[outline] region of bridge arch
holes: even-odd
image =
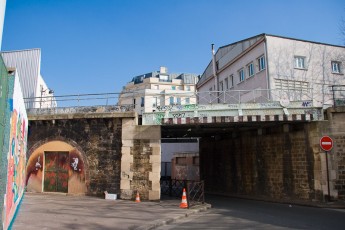
[[[26,169],[26,181],[27,191],[32,192],[61,192],[71,194],[86,194],[89,186],[89,165],[84,151],[75,141],[62,137],[56,137],[52,138],[47,138],[39,141],[32,145],[28,152],[28,156],[27,157],[28,161]]]

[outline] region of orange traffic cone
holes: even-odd
[[[139,192],[137,191],[135,202],[141,202],[140,199]]]
[[[183,189],[182,200],[180,206],[180,208],[188,208],[187,198],[186,195],[186,191],[184,187]]]

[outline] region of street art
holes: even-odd
[[[80,152],[71,147],[71,150],[66,149],[63,151],[44,151],[44,147],[32,153],[28,161],[26,171],[27,178],[26,179],[26,189],[30,192],[61,192],[75,194],[82,194],[86,192],[84,162]],[[56,142],[55,141],[44,144],[47,146],[51,145],[56,146]]]
[[[42,152],[40,153],[36,153],[31,156],[28,161],[26,172],[27,170],[26,179],[27,191],[31,192],[33,191],[37,192],[42,190],[43,162],[43,154]]]
[[[9,100],[10,108],[10,124],[9,133],[10,131],[9,140],[9,146],[7,156],[7,176],[6,193],[4,197],[3,222],[3,228],[7,229],[11,222],[17,209],[24,192],[25,184],[25,166],[26,162],[27,140],[27,127],[28,122],[26,112],[18,78],[15,78],[14,85],[13,98]]]

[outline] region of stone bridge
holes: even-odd
[[[118,106],[107,106],[105,107],[84,107],[41,109],[34,109],[28,110],[29,128],[28,143],[27,190],[34,192],[63,192],[71,194],[104,195],[104,191],[117,194],[124,199],[135,199],[135,193],[139,191],[142,199],[153,200],[160,199],[160,126],[137,126],[137,115],[131,111],[124,111]]]
[[[156,111],[143,114],[141,118],[134,112],[123,106],[79,107],[28,110],[29,126],[27,180],[27,191],[46,192],[56,191],[77,194],[102,195],[104,191],[117,194],[123,199],[134,199],[138,190],[142,199],[153,200],[160,199],[161,138],[200,137],[200,176],[205,182],[205,188],[207,192],[231,195],[241,195],[271,199],[281,199],[322,200],[327,193],[327,186],[325,160],[326,155],[319,147],[320,136],[328,135],[335,139],[335,145],[329,162],[330,174],[330,196],[337,199],[345,199],[345,155],[345,132],[342,128],[345,120],[345,110],[341,107],[325,111],[314,107],[307,101],[284,103],[280,102],[231,105],[190,105],[158,107]]]

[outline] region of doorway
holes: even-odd
[[[55,152],[51,151],[53,152],[45,152],[44,183],[44,191],[47,192],[61,192],[66,193],[68,192],[69,164],[69,152]]]

